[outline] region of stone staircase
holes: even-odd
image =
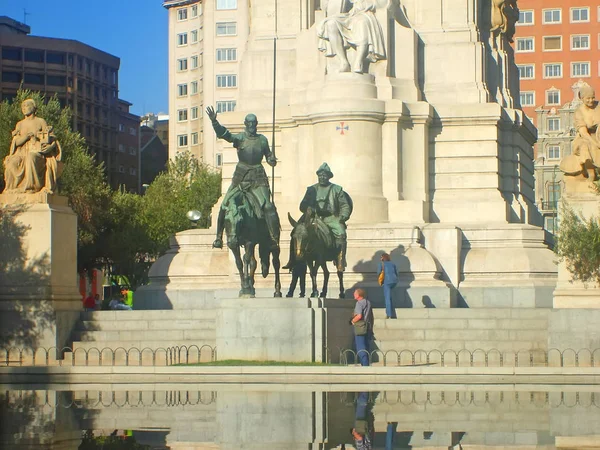
[[[469,309],[458,308],[446,309],[422,308],[420,309],[396,309],[397,319],[385,319],[385,309],[374,309],[375,321],[374,325],[375,343],[378,349],[384,352],[393,350],[398,351],[407,349],[413,352],[420,350],[430,351],[435,350],[443,351],[450,350],[457,352],[464,349],[473,352],[479,349],[486,351],[495,349],[501,352],[517,352],[523,350],[548,350],[548,324],[550,309],[504,308],[491,308]]]
[[[119,361],[124,359],[126,349],[134,359],[138,357],[138,351],[164,349],[186,346],[193,349],[194,354],[200,351],[202,361],[208,360],[212,349],[216,346],[215,318],[216,310],[139,310],[137,311],[98,311],[81,313],[81,318],[72,334],[73,352],[78,360],[87,352],[91,357],[106,348],[114,350]],[[102,359],[107,359],[105,354]]]

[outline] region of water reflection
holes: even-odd
[[[37,448],[62,449],[293,449],[446,449],[475,448],[482,449],[513,448],[575,449],[600,446],[598,426],[600,422],[600,392],[573,391],[574,387],[552,388],[542,391],[524,391],[463,386],[452,390],[428,390],[421,388],[399,391],[365,392],[333,392],[279,391],[255,387],[245,390],[224,387],[214,390],[85,390],[77,391],[5,389],[0,393],[0,448],[21,449]]]

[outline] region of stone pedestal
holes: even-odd
[[[293,299],[289,298],[277,299],[260,298],[252,299],[235,299],[224,299],[220,302],[216,318],[216,342],[219,360],[237,359],[252,360],[268,360],[298,362],[304,361],[338,363],[340,359],[340,350],[353,347],[353,329],[348,323],[355,305],[355,300],[315,299]]]
[[[584,284],[580,281],[573,281],[571,273],[568,270],[564,261],[559,263],[558,270],[558,280],[556,288],[554,292],[554,308],[591,308],[596,309],[600,308],[600,287],[594,282]],[[598,195],[594,190],[592,185],[587,179],[576,177],[565,177],[566,188],[566,192],[563,198],[564,203],[581,217],[587,219],[594,217],[598,217],[600,213],[600,203]],[[560,213],[561,205],[559,208],[559,217]]]
[[[81,298],[77,288],[77,217],[70,208],[65,197],[40,194],[0,194],[0,206],[2,210],[2,250],[0,254],[0,320],[2,332],[2,344],[20,347],[62,347],[67,343],[71,330],[81,311]]]

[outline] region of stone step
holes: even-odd
[[[400,329],[379,329],[375,326],[374,333],[379,341],[383,341],[396,340],[417,340],[432,341],[461,340],[473,342],[483,342],[494,341],[499,342],[520,340],[547,342],[548,335],[546,330],[510,330],[488,329]]]
[[[186,309],[184,310],[144,310],[122,311],[104,311],[82,312],[79,318],[83,321],[127,321],[150,320],[166,321],[175,320],[206,319],[214,319],[216,316],[216,309]]]
[[[487,319],[491,320],[506,319],[527,319],[548,320],[551,310],[542,308],[443,308],[395,308],[397,319],[389,319],[389,320],[440,319],[454,320],[457,319]],[[374,319],[385,319],[386,313],[384,308],[373,308]]]
[[[111,349],[115,351],[118,349],[139,349],[137,350],[150,349],[156,351],[159,349],[165,349],[177,346],[181,347],[185,346],[189,348],[193,348],[205,346],[216,347],[216,342],[214,339],[196,340],[182,340],[171,339],[162,341],[146,340],[137,340],[101,341],[77,341],[73,342],[73,350],[75,353],[77,349],[96,349],[100,350],[105,349]],[[201,351],[209,351],[211,350],[207,347]]]
[[[375,319],[374,326],[375,330],[418,330],[451,329],[494,330],[547,330],[548,320],[544,319],[533,319],[491,318],[487,319],[479,318],[431,318],[427,319],[423,318],[401,318],[395,319]]]
[[[163,330],[215,330],[215,318],[191,319],[186,320],[182,319],[156,320],[158,319],[143,319],[129,320],[129,318],[124,318],[124,320],[84,320],[77,323],[77,331],[119,331],[126,330],[130,331],[141,330],[139,331],[148,330],[156,331]]]
[[[377,333],[375,333],[376,339],[374,345],[371,346],[371,350],[379,349],[384,352],[389,351],[394,351],[399,352],[403,350],[409,350],[414,353],[418,350],[432,351],[433,350],[458,352],[463,349],[473,352],[477,350],[482,350],[487,352],[491,355],[496,353],[491,350],[496,350],[502,352],[513,352],[533,350],[547,350],[547,342],[533,342],[525,340],[503,341],[479,341],[475,342],[460,340],[390,340],[381,341],[377,337]]]
[[[203,342],[216,339],[214,325],[210,328],[200,329],[192,329],[152,330],[135,330],[131,331],[124,328],[125,331],[75,331],[72,336],[73,341],[139,341],[143,342],[150,341],[190,341]]]

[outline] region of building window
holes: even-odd
[[[191,134],[191,145],[198,145],[198,132],[194,132],[192,133]]]
[[[560,118],[548,118],[547,123],[547,127],[548,131],[550,131],[555,132],[560,131],[560,127],[561,123],[560,122]]]
[[[562,10],[560,9],[547,9],[543,10],[543,24],[552,24],[561,23],[562,21]]]
[[[182,21],[187,20],[188,16],[188,13],[187,8],[182,8],[177,10],[177,19],[178,21]]]
[[[188,88],[187,84],[179,84],[178,87],[178,96],[180,97],[187,96],[188,94]]]
[[[188,62],[187,58],[182,58],[177,60],[177,70],[180,71],[186,71],[188,68]]]
[[[190,94],[193,95],[197,94],[198,92],[198,82],[196,81],[192,81],[190,84],[190,90],[191,90]]]
[[[66,86],[66,77],[64,76],[52,75],[48,75],[46,80],[48,85],[53,86],[59,86],[61,87]]]
[[[193,120],[198,119],[198,115],[199,109],[198,107],[192,107],[190,110],[190,114],[191,120]]]
[[[178,135],[178,147],[184,147],[188,145],[188,138],[187,134],[183,134],[185,135]]]
[[[133,136],[136,136],[137,134],[137,130],[135,128],[131,127],[129,129],[129,134]]]
[[[548,195],[549,209],[557,209],[558,203],[561,197],[561,187],[559,182],[552,182],[548,184]]]
[[[191,17],[194,18],[198,16],[198,6],[196,5],[192,5],[190,9],[191,9]]]
[[[21,61],[22,59],[22,50],[18,48],[13,48],[6,47],[2,48],[2,59],[9,60],[17,61]]]
[[[66,59],[66,55],[63,53],[59,53],[47,52],[46,58],[46,62],[50,64],[65,65]]]
[[[41,50],[37,50],[25,49],[24,56],[25,54],[25,58],[24,58],[26,62],[32,62],[43,63],[44,61],[44,52]]]
[[[123,124],[119,124],[118,128],[119,132],[124,132],[125,130],[125,125]]]
[[[178,46],[182,46],[187,45],[188,41],[188,37],[187,33],[182,33],[178,34]]]
[[[535,104],[535,92],[531,91],[520,92],[520,100],[521,106],[534,106]]]
[[[571,8],[571,22],[589,22],[589,8],[587,7],[573,7],[575,8]]]
[[[562,36],[547,36],[543,37],[543,51],[560,51],[562,48]]]
[[[216,153],[215,158],[215,162],[217,167],[221,167],[223,164],[223,157],[222,153]]]
[[[130,167],[129,172],[130,175],[136,175],[137,171],[136,172],[136,168]]]
[[[198,42],[198,30],[192,30],[190,33],[190,40],[192,44],[194,44]]]
[[[137,151],[135,147],[130,147],[129,150],[129,154],[133,156],[135,156],[137,153]]]
[[[237,75],[217,75],[216,78],[217,84],[217,88],[232,88],[237,87]]]
[[[236,9],[237,7],[237,0],[217,0],[216,3],[216,8],[217,10]]]
[[[529,37],[525,38],[516,38],[517,47],[516,50],[518,52],[534,52],[534,38],[532,37]]]
[[[178,111],[178,121],[187,121],[188,119],[188,113],[187,109],[181,109],[179,110]]]
[[[234,100],[232,101],[217,101],[216,104],[216,109],[218,113],[231,112],[235,110],[236,105],[236,101]]]
[[[544,78],[562,78],[562,63],[547,63],[549,64],[544,64]]]
[[[534,11],[532,10],[523,10],[519,12],[519,19],[517,25],[533,25],[534,23]]]
[[[572,35],[571,38],[571,49],[574,50],[589,50],[590,48],[590,35]]]
[[[534,71],[534,65],[528,64],[530,65],[518,65],[519,75],[520,79],[533,79],[535,78]]]
[[[237,49],[235,48],[220,48],[216,50],[216,58],[217,62],[232,61],[236,61],[237,59]]]
[[[571,76],[574,77],[589,77],[590,75],[590,63],[588,62],[575,62],[571,63]]]
[[[122,165],[120,165],[119,168],[119,172],[121,173],[125,173],[125,167]]]
[[[216,25],[216,35],[219,36],[232,36],[237,34],[237,26],[236,22],[217,22]]]
[[[190,67],[192,70],[198,68],[198,55],[195,55],[190,58]]]
[[[125,152],[125,148],[124,144],[119,144],[118,146],[118,150],[120,153],[124,153]]]
[[[39,85],[44,85],[45,76],[44,74],[30,73],[25,73],[24,76],[24,83],[34,84]]]
[[[7,72],[3,71],[2,74],[2,81],[5,82],[16,83],[20,83],[22,78],[22,77],[21,73],[17,72]]]
[[[546,91],[546,104],[549,105],[560,105],[560,90],[551,89],[551,90]]]
[[[560,159],[560,146],[558,145],[549,145],[547,154],[548,159]]]

